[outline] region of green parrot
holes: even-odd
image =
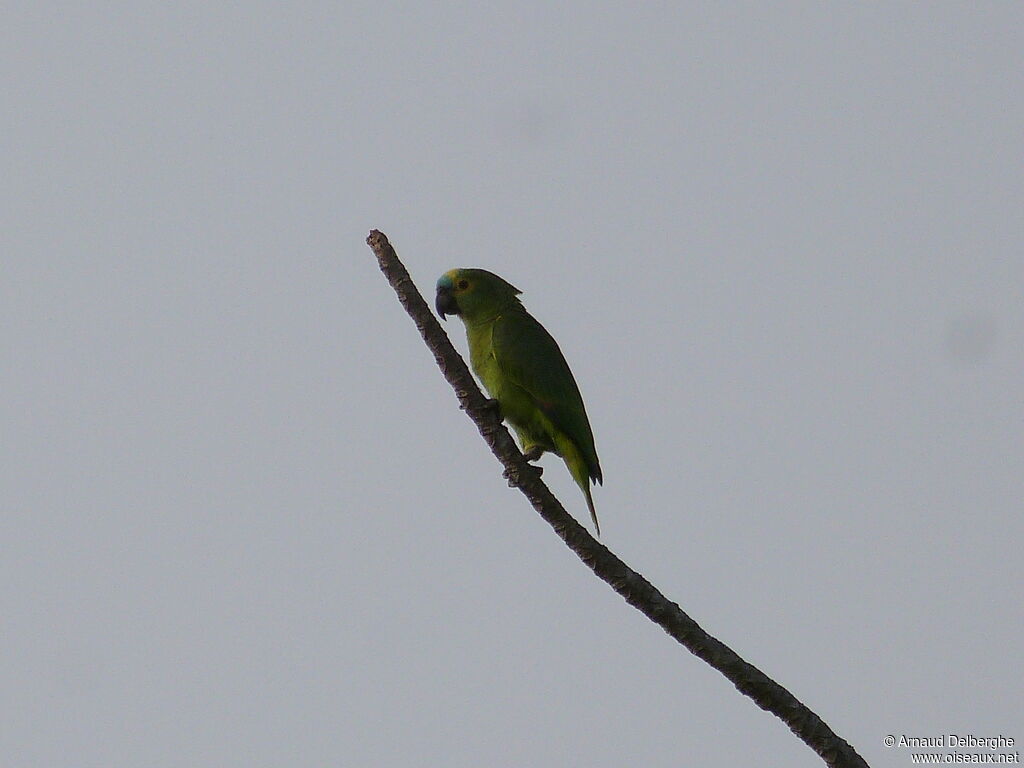
[[[517,435],[524,455],[531,462],[548,450],[564,460],[573,478],[583,492],[598,535],[600,530],[591,494],[590,482],[602,483],[603,479],[591,429],[580,392],[567,363],[556,342],[543,326],[527,312],[517,296],[522,292],[498,276],[483,269],[452,269],[441,276],[436,285],[436,309],[443,320],[448,315],[459,315],[466,326],[472,368]]]

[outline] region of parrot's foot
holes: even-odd
[[[519,483],[512,478],[508,470],[503,471],[503,476],[507,479],[509,487],[516,488],[514,487],[519,487]],[[543,468],[538,466],[528,465],[529,469],[532,470],[539,478],[543,473]]]
[[[493,412],[499,420],[503,420],[503,416],[501,410],[499,402],[497,399],[489,398],[484,401],[483,408],[480,410]],[[460,404],[460,410],[466,410],[466,405]]]
[[[545,451],[543,447],[535,445],[526,450],[523,454],[527,461],[532,462],[537,461],[542,456]],[[538,467],[536,468],[539,470],[542,468]]]

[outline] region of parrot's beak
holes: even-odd
[[[446,320],[446,315],[456,315],[460,314],[457,302],[449,287],[444,286],[440,286],[437,290],[435,305],[437,311],[442,320]]]

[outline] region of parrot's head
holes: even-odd
[[[491,318],[511,303],[519,301],[516,297],[520,291],[497,275],[483,269],[451,269],[437,280],[435,306],[442,320],[448,315],[460,315],[465,323]]]

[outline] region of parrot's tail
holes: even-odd
[[[588,507],[593,523],[594,523],[597,536],[600,537],[600,528],[597,517],[591,494],[589,479],[589,478],[585,478],[581,486],[587,502]]]
[[[564,460],[571,475],[583,492],[598,538],[600,534],[600,528],[592,498],[590,484],[591,478],[589,469],[586,460],[574,442],[566,436],[560,433],[555,433],[554,442],[558,453]]]

